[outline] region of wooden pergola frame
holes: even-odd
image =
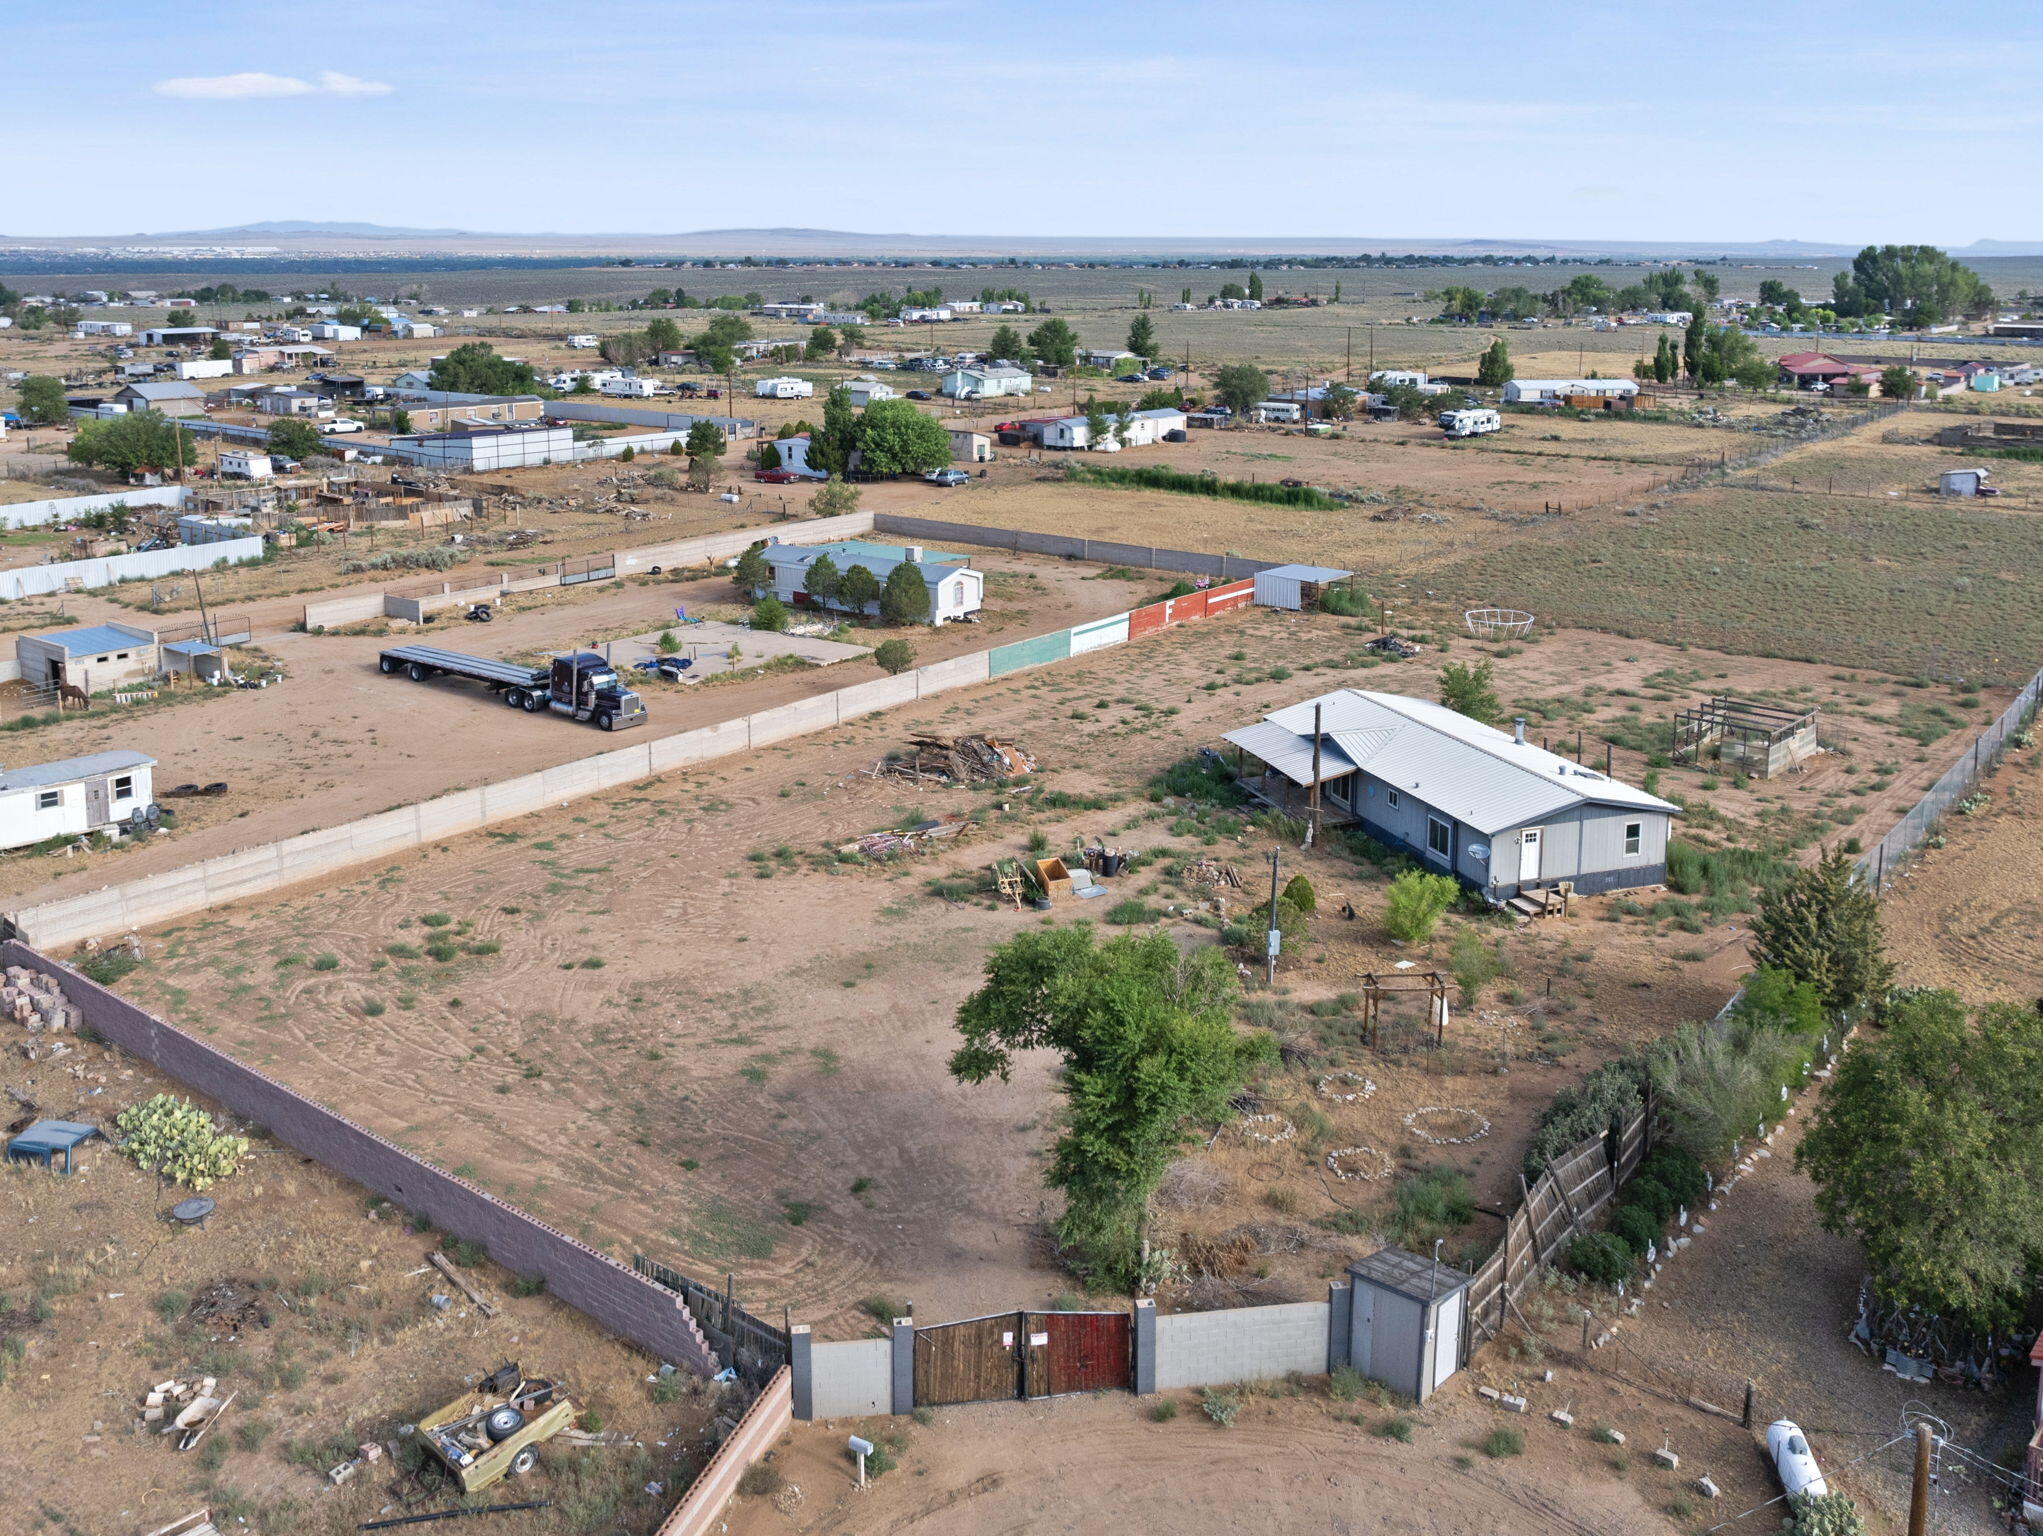
[[[1805,730],[1815,730],[1819,710],[1797,710],[1718,695],[1695,707],[1675,712],[1671,756],[1679,762],[1687,754],[1696,761],[1705,747],[1733,736],[1748,745],[1763,745],[1769,750]]]
[[[1387,998],[1425,993],[1429,999],[1429,1017],[1434,1027],[1436,1048],[1444,1045],[1444,1031],[1450,1017],[1450,1005],[1447,991],[1448,979],[1444,973],[1436,971],[1384,974],[1368,973],[1363,976],[1362,1040],[1365,1045],[1376,1046],[1382,1004]]]

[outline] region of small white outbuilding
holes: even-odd
[[[0,768],[0,849],[26,847],[56,836],[69,837],[146,825],[153,798],[152,770],[155,760],[136,750],[115,750],[9,770]]]

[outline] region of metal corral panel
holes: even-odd
[[[988,653],[989,676],[996,676],[1066,658],[1071,654],[1071,634],[1068,629],[995,648]]]
[[[1073,627],[1070,631],[1070,654],[1075,655],[1126,642],[1130,637],[1130,614],[1123,614]]]

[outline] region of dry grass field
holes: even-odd
[[[899,712],[451,842],[329,887],[211,913],[156,934],[126,990],[447,1166],[472,1165],[487,1187],[620,1252],[635,1244],[696,1272],[735,1271],[743,1293],[841,1333],[865,1328],[864,1297],[898,1297],[934,1319],[1051,1297],[1068,1286],[1046,1254],[1040,1167],[1055,1104],[1042,1063],[1028,1062],[1013,1084],[966,1090],[945,1077],[951,1017],[989,947],[1029,920],[976,895],[990,857],[1099,837],[1144,855],[1113,900],[1062,915],[1160,922],[1201,943],[1195,860],[1222,857],[1251,877],[1268,838],[1233,815],[1150,801],[1148,775],[1237,723],[1313,689],[1349,682],[1431,692],[1435,660],[1369,669],[1343,623],[1254,613],[948,697],[942,708]],[[1331,1181],[1325,1151],[1367,1144],[1405,1171],[1447,1159],[1469,1171],[1486,1206],[1509,1202],[1524,1129],[1556,1089],[1616,1050],[1717,1009],[1743,963],[1736,899],[1589,902],[1568,922],[1495,933],[1510,969],[1439,1055],[1375,1056],[1357,1049],[1352,1015],[1360,976],[1398,959],[1377,924],[1382,874],[1332,844],[1286,858],[1323,892],[1311,942],[1249,1016],[1294,1041],[1294,1063],[1259,1089],[1297,1131],[1277,1145],[1225,1128],[1171,1205],[1170,1223],[1197,1238],[1263,1231],[1268,1252],[1174,1303],[1308,1295],[1385,1215],[1389,1181]],[[1717,688],[1824,704],[1837,750],[1790,782],[1742,786],[1698,769],[1661,769],[1699,841],[1874,835],[1961,744],[1962,731],[1920,748],[1900,733],[1921,721],[1914,691],[1789,663],[1754,663],[1579,633],[1496,656],[1506,701],[1546,730],[1614,741],[1618,771],[1636,779],[1674,702]],[[1031,797],[915,790],[858,773],[919,729],[990,730],[1038,754],[1042,785],[1078,798],[1035,810]],[[976,828],[928,859],[873,867],[833,856],[850,838],[938,814],[975,814]],[[1377,1085],[1352,1102],[1318,1078],[1351,1069]],[[1492,1131],[1464,1147],[1429,1139],[1472,1116]]]

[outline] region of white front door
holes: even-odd
[[[86,780],[85,795],[87,811],[87,825],[94,828],[106,825],[112,820],[107,781],[103,778]]]
[[[1466,1299],[1466,1291],[1452,1297],[1438,1309],[1437,1328],[1431,1381],[1427,1384],[1430,1389],[1437,1389],[1459,1370],[1459,1353],[1461,1346],[1461,1312]]]
[[[1540,877],[1542,828],[1526,828],[1520,832],[1520,854],[1519,883],[1526,884],[1536,882]]]

